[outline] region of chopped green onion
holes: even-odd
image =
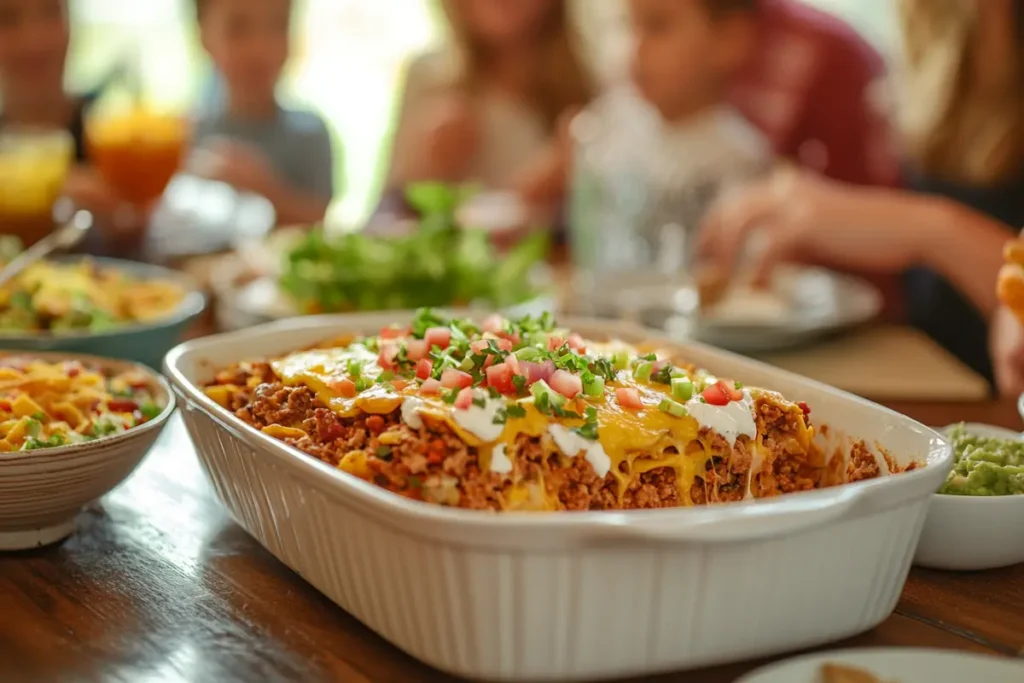
[[[666,412],[676,417],[685,417],[688,413],[684,405],[671,399],[665,398],[659,403],[659,410]]]
[[[526,409],[517,403],[513,402],[506,405],[506,412],[509,417],[517,418],[521,418],[526,416]]]
[[[629,366],[629,354],[625,351],[618,351],[613,354],[612,359],[612,364],[616,370],[626,370]]]
[[[566,398],[552,389],[544,380],[539,380],[531,386],[531,392],[535,399],[536,404],[540,406],[542,402],[544,406],[550,405],[556,408],[560,408],[566,403]]]
[[[394,372],[388,371],[383,371],[377,378],[377,383],[382,384],[386,382],[390,382],[395,376]]]
[[[371,380],[365,377],[358,377],[355,381],[356,390],[359,392],[365,391],[370,388],[374,384]]]
[[[481,408],[486,408],[486,398],[481,396],[475,396],[472,400],[472,405]]]
[[[447,404],[454,404],[458,394],[459,390],[457,389],[450,389],[445,392],[442,392],[442,400]]]
[[[472,356],[468,356],[463,359],[459,365],[459,369],[465,372],[470,372],[475,368],[475,363]]]
[[[740,390],[744,389],[744,385],[740,382],[736,381],[734,384],[735,389]]]
[[[378,446],[376,455],[380,460],[390,461],[392,457],[392,448],[389,446]]]
[[[650,381],[653,369],[653,363],[649,362],[641,362],[634,370],[634,378],[640,381]]]
[[[583,386],[583,391],[586,396],[593,397],[598,397],[603,396],[605,387],[605,381],[603,377],[596,376],[592,376],[589,381],[584,381]]]
[[[46,417],[45,413],[41,411],[35,413],[31,416],[33,420],[41,421],[39,422],[45,421]]]
[[[670,373],[670,377],[674,379],[677,378],[687,378],[688,374],[681,368],[672,365]]]
[[[525,347],[518,349],[514,354],[519,360],[532,361],[542,355],[544,353],[539,349],[532,346],[525,346]]]
[[[692,398],[694,391],[694,387],[692,381],[684,377],[674,378],[671,381],[672,394],[675,399],[682,401],[687,401]]]

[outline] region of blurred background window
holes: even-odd
[[[336,140],[338,196],[330,214],[334,222],[356,225],[369,215],[377,200],[404,66],[409,57],[440,42],[443,37],[437,0],[297,0],[292,61],[280,93],[286,101],[314,108],[328,121]],[[137,59],[146,98],[163,105],[193,108],[217,100],[217,80],[199,47],[191,0],[70,0],[74,29],[68,76],[70,88],[81,91],[95,87],[124,58]],[[845,19],[885,54],[891,55],[896,45],[895,9],[892,0],[805,0]],[[624,17],[622,0],[577,0],[577,10],[587,43],[595,49],[599,45],[611,54],[593,55],[602,69],[622,55],[614,52],[621,44],[608,36],[619,28]]]

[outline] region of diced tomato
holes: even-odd
[[[344,398],[351,398],[356,396],[357,392],[355,383],[351,380],[346,378],[343,378],[331,384],[331,388],[335,390],[338,394],[340,396]]]
[[[465,387],[459,391],[454,404],[456,409],[467,410],[471,406],[474,397],[473,393],[473,389],[469,387]]]
[[[440,393],[441,385],[440,381],[432,378],[427,378],[422,384],[420,388],[420,393],[424,395],[436,395]]]
[[[499,349],[509,352],[512,351],[514,345],[512,341],[504,338],[500,338],[496,340]]]
[[[406,355],[408,359],[415,362],[427,357],[429,350],[426,340],[410,339],[406,344]]]
[[[635,388],[621,387],[615,389],[617,402],[624,408],[632,410],[639,410],[643,408],[643,404],[640,398],[639,393]]]
[[[506,358],[504,362],[512,368],[513,374],[518,375],[524,374],[521,368],[519,359],[513,354],[509,354]]]
[[[488,340],[480,339],[470,343],[470,348],[475,354],[479,354],[484,353],[489,351],[489,344]]]
[[[487,384],[502,394],[511,394],[516,392],[516,388],[513,382],[513,378],[514,372],[512,366],[506,363],[499,363],[494,365],[486,370]]]
[[[411,331],[407,328],[403,328],[393,325],[391,326],[387,326],[381,329],[379,335],[381,339],[398,339],[407,336]]]
[[[451,338],[451,329],[444,327],[434,327],[427,330],[424,338],[427,344],[428,349],[437,346],[442,349],[445,349],[449,346]]]
[[[460,370],[450,368],[443,371],[440,382],[443,387],[451,389],[454,388],[467,388],[472,386],[473,380],[471,375]]]
[[[552,389],[562,395],[568,398],[573,398],[582,392],[582,381],[580,377],[562,369],[558,369],[552,374],[549,382]]]
[[[505,323],[505,319],[500,314],[491,314],[484,319],[481,324],[481,330],[486,333],[497,334],[501,331]]]
[[[723,385],[723,389],[730,401],[739,401],[743,399],[743,391],[735,386],[735,382],[724,382],[725,381],[719,383]]]
[[[0,399],[0,410],[11,411],[12,409],[12,405],[10,401],[6,399]]]
[[[726,406],[729,402],[729,398],[726,391],[721,382],[718,382],[704,389],[702,396],[708,404],[718,406]]]
[[[578,353],[582,354],[586,352],[586,349],[584,341],[580,335],[575,333],[573,333],[568,336],[567,342],[570,348]]]
[[[811,414],[811,410],[806,402],[801,401],[797,404],[802,411],[805,416]]]
[[[395,390],[400,392],[409,386],[410,382],[407,380],[400,378],[396,378],[391,381],[391,383]]]
[[[118,412],[131,413],[139,409],[138,405],[135,401],[128,399],[111,399],[107,404],[108,409],[113,412]]]
[[[392,370],[396,367],[394,361],[398,351],[398,347],[393,344],[385,344],[387,345],[382,345],[378,357],[378,365],[385,370]]]
[[[513,347],[517,345],[521,342],[521,338],[519,334],[506,332],[502,331],[497,333],[497,336],[512,343]]]
[[[63,365],[65,373],[68,377],[73,378],[78,376],[82,372],[82,368],[81,364],[76,361],[66,361]]]
[[[432,362],[428,359],[425,358],[418,361],[416,365],[416,374],[417,378],[426,380],[430,377],[433,366]]]
[[[559,349],[565,344],[565,340],[561,337],[552,335],[548,339],[548,351],[554,351]]]

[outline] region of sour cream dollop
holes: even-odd
[[[490,471],[500,474],[507,474],[511,472],[513,468],[513,463],[507,456],[505,444],[498,444],[493,449],[491,454]]]
[[[551,424],[548,429],[549,433],[558,447],[566,456],[575,457],[581,452],[599,477],[604,477],[611,468],[611,461],[599,441],[592,441],[581,436],[565,426],[558,424]]]
[[[467,409],[456,409],[452,411],[453,419],[459,426],[485,442],[493,442],[500,437],[504,429],[504,424],[500,422],[496,424],[495,419],[498,412],[505,404],[504,399],[494,399],[487,396],[482,407],[475,404],[470,405]],[[487,393],[477,390],[474,395],[478,399],[484,397]]]
[[[698,398],[692,399],[686,403],[686,408],[689,413],[700,425],[718,433],[726,439],[730,446],[734,445],[738,436],[756,437],[756,425],[754,417],[753,401],[748,391],[744,391],[742,399],[730,402],[723,406],[717,406],[702,402]]]
[[[408,396],[403,401],[401,408],[401,416],[404,422],[410,427],[414,429],[419,429],[423,427],[423,422],[419,412],[424,404],[423,400],[414,396]]]

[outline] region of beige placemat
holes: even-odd
[[[874,400],[979,401],[988,398],[989,388],[984,379],[975,373],[921,332],[908,327],[894,326],[879,326],[869,328],[804,349],[768,354],[759,359],[776,366]]]

